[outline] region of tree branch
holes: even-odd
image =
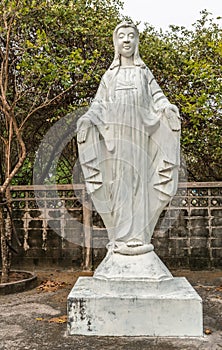
[[[60,93],[60,94],[56,96],[50,100],[48,100],[48,93],[45,102],[34,109],[35,110],[30,111],[26,117],[21,124],[19,128],[19,130],[23,130],[22,129],[24,125],[30,117],[32,115],[38,111],[48,106],[59,99],[64,95],[70,90],[79,84],[82,80],[83,79],[80,79],[78,80],[68,88]],[[95,68],[98,62],[98,59],[97,59],[94,65],[91,69],[91,75]]]
[[[73,84],[68,88],[60,93],[60,94],[49,100],[48,100],[47,96],[45,102],[38,106],[28,113],[26,117],[21,124],[19,128],[20,132],[21,131],[24,125],[31,116],[32,115],[38,111],[50,105],[54,102],[61,98],[62,96],[77,85],[82,80],[78,80],[75,84]]]
[[[12,121],[13,126],[16,136],[18,144],[19,142],[20,148],[20,153],[18,156],[19,159],[14,167],[8,175],[5,180],[3,184],[0,189],[0,192],[4,194],[11,181],[20,168],[22,166],[26,156],[26,148],[20,132],[14,114],[10,114],[12,115],[8,115],[8,119],[11,119]]]
[[[6,139],[2,136],[0,134],[0,138],[6,146],[7,142]]]

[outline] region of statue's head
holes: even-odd
[[[120,59],[121,55],[125,55],[126,57],[133,56],[133,59],[134,65],[144,67],[146,66],[140,57],[139,52],[139,34],[138,30],[136,26],[133,22],[125,21],[117,25],[113,33],[113,39],[115,52],[114,57],[114,59],[110,67],[110,69],[112,69],[118,66],[120,66]],[[129,48],[123,51],[123,50],[120,44],[121,39],[124,35],[125,33],[131,37],[131,46],[129,50]]]

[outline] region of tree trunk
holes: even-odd
[[[12,236],[12,225],[10,216],[8,210],[6,216],[5,214],[4,207],[2,204],[0,207],[0,222],[1,244],[1,248],[2,268],[1,283],[5,283],[9,282],[9,275],[11,267],[11,252],[9,246],[11,244]],[[10,191],[11,190],[7,189],[6,193],[8,208],[11,212],[11,196]]]
[[[8,249],[6,239],[5,226],[4,209],[4,208],[1,204],[0,209],[0,225],[1,243],[1,250],[2,268],[1,283],[7,283],[9,279],[9,267],[7,263],[8,259],[7,260],[8,253]]]
[[[92,269],[92,204],[91,200],[87,194],[83,190],[83,217],[84,237],[84,245],[83,249],[84,253],[83,260],[84,258],[83,266],[83,270],[87,271],[91,271]]]

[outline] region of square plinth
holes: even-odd
[[[80,277],[71,291],[68,297],[68,335],[75,335],[119,336],[141,336],[186,337],[199,337],[203,336],[202,300],[190,284],[185,278],[174,278],[167,280],[152,282],[134,280],[128,281],[122,281],[102,280],[92,277]]]

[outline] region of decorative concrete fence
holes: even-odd
[[[83,266],[87,268],[97,265],[105,255],[106,251],[107,236],[101,219],[95,211],[83,185],[38,186],[34,188],[30,186],[13,186],[11,190],[13,201],[13,212],[14,222],[21,245],[13,242],[18,254],[13,254],[13,263],[18,267],[55,265],[69,268]],[[157,224],[153,238],[153,242],[156,252],[169,268],[182,268],[201,269],[222,268],[222,182],[217,183],[180,183],[177,194],[172,200],[170,204],[163,212]]]

